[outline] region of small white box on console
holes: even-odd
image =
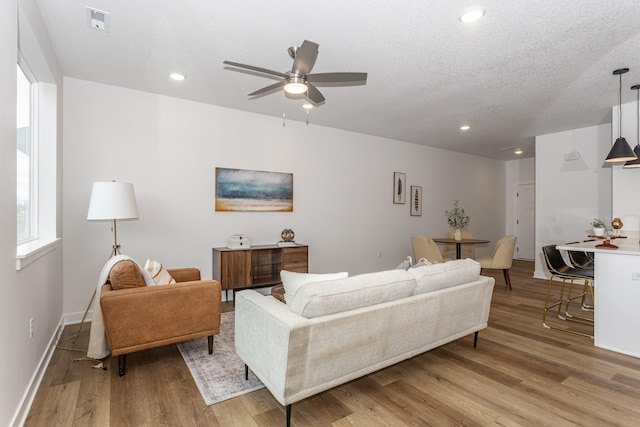
[[[242,234],[234,234],[229,237],[227,247],[231,249],[251,248],[250,247],[250,242],[246,235]]]

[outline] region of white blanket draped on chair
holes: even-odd
[[[87,357],[94,359],[102,359],[106,357],[110,354],[110,349],[106,335],[100,303],[101,287],[107,282],[111,268],[118,262],[123,260],[132,259],[126,255],[116,255],[108,260],[102,269],[98,279],[95,296],[93,300],[92,308],[93,314],[91,324],[89,344],[87,352]]]

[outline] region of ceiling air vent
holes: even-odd
[[[99,30],[106,32],[109,32],[109,21],[110,23],[109,14],[110,13],[87,7],[86,6],[87,25],[91,28]]]

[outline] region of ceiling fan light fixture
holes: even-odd
[[[463,10],[459,16],[459,20],[463,23],[468,24],[476,22],[480,20],[485,14],[485,9],[481,7],[474,7]]]
[[[307,85],[305,79],[302,77],[294,76],[290,76],[292,77],[287,78],[284,88],[285,91],[291,94],[302,94],[307,92]]]

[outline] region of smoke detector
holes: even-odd
[[[87,25],[90,28],[106,32],[109,32],[110,24],[109,13],[96,9],[86,6]]]

